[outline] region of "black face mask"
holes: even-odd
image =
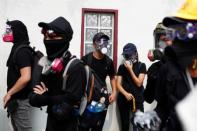
[[[54,59],[62,56],[64,52],[68,49],[69,45],[69,43],[65,42],[65,41],[64,39],[56,40],[45,40],[44,38],[44,44],[46,48],[46,52],[49,60],[54,60]]]

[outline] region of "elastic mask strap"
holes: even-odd
[[[186,74],[188,79],[189,85],[191,90],[194,90],[194,86],[195,87],[192,80],[191,75],[189,73],[188,69],[186,69]]]

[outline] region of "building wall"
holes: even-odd
[[[74,30],[74,35],[70,45],[71,52],[79,57],[80,57],[81,28],[81,20],[82,8],[110,9],[114,9],[118,10],[118,50],[117,54],[118,58],[118,66],[121,62],[122,58],[121,54],[122,48],[126,43],[131,42],[137,45],[139,54],[140,60],[146,63],[147,67],[151,64],[148,60],[146,56],[149,49],[153,47],[153,38],[152,33],[157,23],[161,21],[164,16],[171,15],[176,12],[177,8],[179,7],[183,0],[139,0],[82,0],[56,0],[58,1],[50,0],[32,0],[34,1],[26,0],[0,0],[0,10],[1,8],[0,17],[0,34],[3,34],[5,23],[7,19],[11,20],[18,19],[24,22],[27,26],[30,38],[31,44],[44,52],[44,47],[42,42],[43,38],[40,32],[40,28],[37,26],[38,22],[44,21],[49,22],[58,16],[62,16],[69,20]],[[6,112],[3,106],[2,99],[6,92],[6,62],[12,45],[9,43],[4,43],[0,39],[0,77],[1,75],[0,84],[0,131],[11,131],[9,121],[6,116]],[[109,107],[109,108],[104,127],[103,131],[119,131],[119,126],[117,116],[118,116],[118,112],[116,108],[116,102]],[[44,131],[46,119],[45,107],[42,111],[36,108],[32,112],[32,118],[34,127],[34,131]],[[153,106],[151,105],[145,104],[145,108],[148,109]]]

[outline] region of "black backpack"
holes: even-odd
[[[41,76],[42,68],[39,64],[38,66],[38,60],[39,62],[40,58],[44,56],[42,52],[38,50],[39,51],[35,51],[35,47],[32,48],[31,46],[27,45],[21,45],[19,46],[18,46],[14,52],[13,57],[13,62],[16,63],[16,58],[15,58],[18,51],[22,48],[27,48],[31,51],[33,58],[33,63],[31,69],[31,80],[28,86],[29,90],[32,91],[32,90],[37,83],[38,85],[38,81],[39,83],[40,81]],[[16,70],[19,70],[16,64],[15,65]]]

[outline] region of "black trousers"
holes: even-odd
[[[119,110],[121,126],[121,131],[129,131],[130,122],[131,123],[133,123],[133,121],[130,121],[134,119],[129,118],[134,116],[134,112],[132,115],[132,103],[131,101],[127,101],[127,99],[121,94],[119,94],[117,99],[117,103]],[[143,104],[142,102],[139,107],[139,104],[140,103],[136,104],[136,108],[141,110],[142,112],[143,110]],[[133,127],[133,131],[137,131],[137,128],[134,124]]]
[[[76,117],[72,117],[68,120],[57,120],[52,114],[48,114],[47,122],[46,131],[79,131],[77,130],[78,126],[78,121]]]
[[[101,118],[98,125],[90,128],[79,127],[79,131],[89,131],[91,128],[91,131],[102,131],[105,120],[106,115],[107,111],[107,110],[101,113]]]
[[[121,131],[129,131],[130,119],[131,106],[131,102],[128,102],[125,97],[121,95],[121,97],[119,94],[117,101],[118,109],[119,107],[120,119]]]

